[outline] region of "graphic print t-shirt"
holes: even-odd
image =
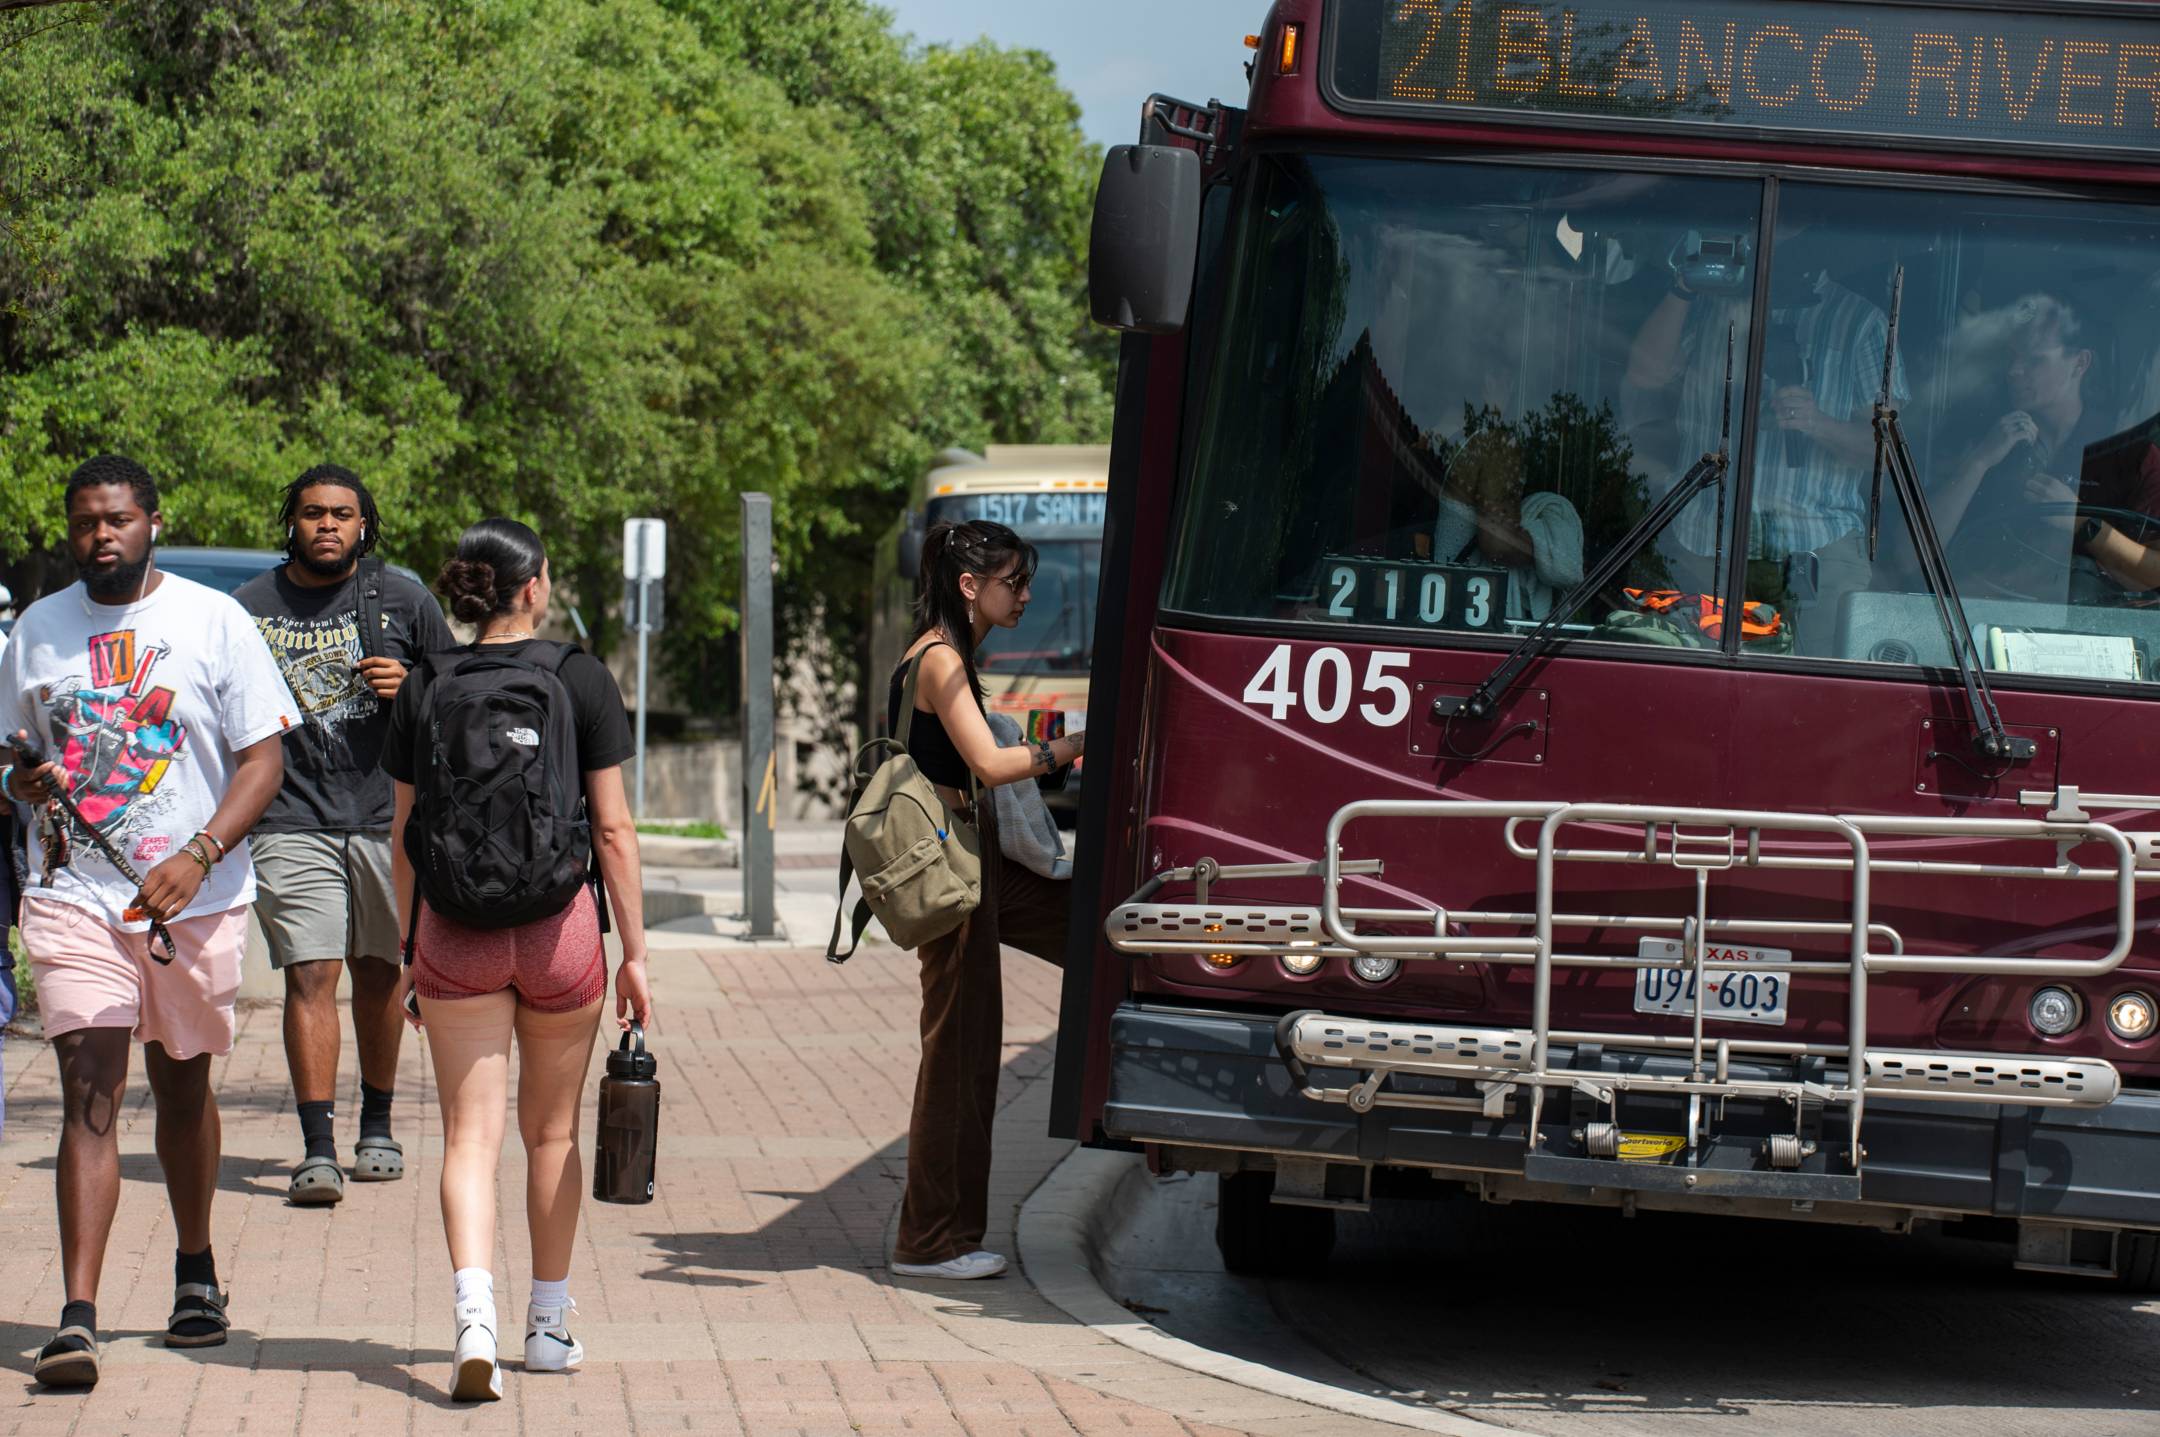
[[[299,711],[251,619],[229,596],[167,572],[144,601],[125,606],[96,603],[80,583],[32,604],[17,623],[0,664],[0,735],[27,729],[48,757],[62,765],[75,806],[144,876],[208,823],[231,783],[239,751],[293,727]],[[115,926],[141,932],[148,922],[123,919],[138,890],[54,804],[33,823],[28,892],[93,912]],[[181,917],[219,913],[254,901],[255,883],[248,846],[242,841],[217,865]]]
[[[251,614],[297,701],[304,721],[285,737],[285,782],[258,825],[258,831],[387,832],[392,818],[392,786],[379,764],[390,711],[352,666],[364,656],[360,632],[363,574],[331,588],[309,588],[292,582],[282,565],[245,583],[233,596]],[[374,652],[411,668],[423,655],[449,648],[455,641],[435,600],[427,591],[399,574],[379,572],[382,629]]]

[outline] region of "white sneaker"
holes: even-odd
[[[503,1390],[497,1355],[496,1316],[492,1302],[475,1300],[457,1305],[454,1309],[457,1331],[453,1355],[452,1400],[462,1402],[500,1400]]]
[[[889,1268],[894,1274],[906,1277],[954,1280],[969,1280],[998,1277],[1007,1270],[1007,1260],[1001,1255],[985,1250],[980,1250],[934,1264],[918,1264],[893,1261]]]
[[[535,1304],[529,1304],[525,1342],[525,1366],[528,1371],[564,1372],[575,1370],[585,1356],[582,1346],[566,1329],[567,1312],[575,1308],[575,1301],[567,1301],[563,1307],[545,1307]]]

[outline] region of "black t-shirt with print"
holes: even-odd
[[[391,712],[353,667],[363,656],[360,634],[361,576],[320,589],[295,584],[282,564],[239,587],[234,596],[256,622],[300,708],[304,721],[284,738],[285,781],[256,828],[261,832],[327,831],[387,832],[392,819],[392,789],[379,764]],[[403,576],[384,569],[379,574],[383,632],[375,652],[411,667],[422,655],[453,647],[455,640],[433,595]]]
[[[619,766],[633,756],[636,744],[620,692],[612,673],[598,659],[581,651],[571,656],[558,672],[573,704],[580,772],[591,772]],[[381,751],[382,770],[390,778],[407,784],[413,783],[424,738],[424,685],[410,682],[401,689],[391,713],[388,735]],[[532,641],[485,645],[488,653],[519,657],[532,647]],[[447,667],[457,656],[475,652],[469,644],[439,658],[436,667]]]

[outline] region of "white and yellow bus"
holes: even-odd
[[[1017,627],[993,630],[976,656],[991,708],[1022,717],[1031,709],[1058,709],[1078,717],[1086,711],[1107,485],[1108,446],[989,446],[983,454],[947,448],[917,483],[906,512],[877,549],[873,581],[869,711],[875,732],[885,731],[885,683],[908,646],[923,537],[935,522],[983,519],[1005,524],[1035,546],[1040,558],[1026,615]],[[1054,809],[1071,810],[1077,801],[1078,784],[1046,795]]]

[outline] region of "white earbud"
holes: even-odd
[[[161,532],[160,526],[153,524],[151,530],[151,541],[155,544]]]

